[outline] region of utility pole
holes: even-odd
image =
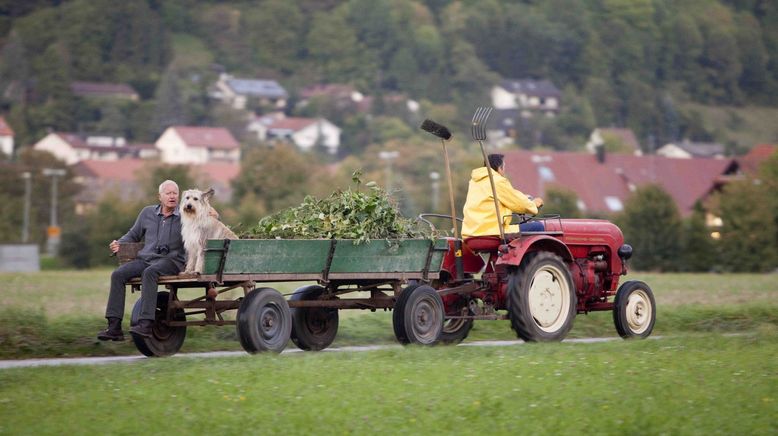
[[[63,169],[57,169],[45,168],[43,171],[43,175],[52,177],[51,200],[50,224],[47,230],[47,253],[51,256],[55,256],[58,254],[59,244],[61,240],[61,230],[57,222],[57,202],[58,198],[57,191],[57,177],[64,176],[67,172]]]
[[[380,151],[379,154],[379,158],[386,161],[386,173],[386,192],[391,194],[392,186],[392,161],[400,155],[397,151]]]
[[[30,213],[31,191],[31,173],[28,171],[22,173],[22,178],[25,183],[25,194],[24,199],[23,220],[22,235],[21,237],[22,243],[27,244],[29,237],[29,223]]]
[[[439,184],[440,174],[435,171],[429,173],[429,177],[431,181],[432,195],[432,212],[437,214],[439,203]]]

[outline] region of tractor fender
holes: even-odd
[[[522,236],[512,240],[506,245],[500,247],[501,255],[497,261],[497,265],[503,265],[518,266],[527,252],[542,251],[551,252],[559,256],[566,262],[573,262],[573,256],[568,247],[558,239],[548,235],[533,235],[531,236]]]

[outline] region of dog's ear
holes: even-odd
[[[203,198],[207,200],[211,200],[210,199],[214,194],[215,192],[213,188],[209,188],[206,192],[203,193]]]

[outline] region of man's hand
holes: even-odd
[[[544,203],[543,199],[539,197],[535,197],[533,200],[533,201],[538,209],[540,209],[543,207]]]
[[[119,248],[119,243],[117,240],[113,240],[109,245],[109,248],[113,254],[116,254],[118,252]]]

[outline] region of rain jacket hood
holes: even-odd
[[[487,166],[472,170],[468,190],[467,197],[463,211],[462,237],[467,237],[493,235],[499,235],[500,231],[488,174]],[[501,175],[496,171],[492,171],[497,197],[499,201],[500,215],[504,217],[513,213],[529,214],[534,215],[539,212],[534,202],[521,192],[513,188],[509,180]],[[512,226],[504,225],[504,232],[509,233],[518,232],[518,226]]]

